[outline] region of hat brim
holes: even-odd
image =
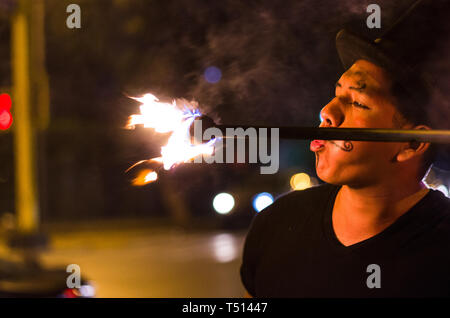
[[[339,31],[336,37],[336,47],[341,61],[345,69],[350,68],[357,60],[366,60],[375,64],[385,69],[393,76],[400,79],[407,77],[412,70],[408,67],[396,61],[391,57],[384,53],[380,47],[374,43],[360,37],[344,29]]]

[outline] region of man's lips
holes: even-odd
[[[310,144],[310,150],[314,152],[321,150],[325,145],[325,141],[321,140],[313,140]]]

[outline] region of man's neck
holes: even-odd
[[[397,220],[398,218],[409,210],[428,193],[429,189],[422,183],[413,184],[400,186],[396,185],[372,187],[360,188],[355,188],[345,185],[341,187],[335,201],[332,218],[335,232],[341,243],[347,246],[369,238],[379,233]]]

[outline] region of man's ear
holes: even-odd
[[[404,147],[398,153],[396,158],[398,162],[403,162],[411,159],[411,158],[423,155],[429,147],[431,143],[417,142],[408,142],[410,143],[406,143]],[[425,125],[418,125],[411,129],[421,129],[430,130],[431,128]]]

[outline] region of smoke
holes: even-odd
[[[339,60],[335,46],[335,36],[340,29],[348,28],[366,37],[376,39],[416,0],[380,0],[375,2],[381,7],[381,29],[369,29],[366,24],[367,6],[374,2],[370,0],[355,1],[351,0],[304,0],[300,1],[288,0],[278,3],[271,1],[247,1],[229,0],[210,2],[190,0],[168,1],[154,8],[143,1],[132,0],[138,2],[149,16],[145,21],[145,27],[136,36],[147,51],[142,50],[128,57],[122,64],[124,69],[134,69],[136,73],[125,91],[130,95],[136,96],[149,91],[163,99],[180,98],[197,101],[202,112],[219,122],[232,124],[275,125],[319,125],[319,110],[334,96],[334,84],[344,70]],[[213,84],[205,79],[204,72],[210,65],[221,69],[221,79]],[[439,66],[436,73],[448,74],[447,58],[443,60],[444,66]],[[143,41],[143,32],[149,33],[147,41]],[[437,111],[433,116],[439,118]]]
[[[199,55],[203,57],[202,62],[203,69],[212,64],[220,68],[223,74],[222,81],[212,85],[199,76],[190,94],[199,99],[200,105],[211,106],[206,110],[213,112],[225,122],[256,124],[298,124],[308,122],[319,122],[313,115],[320,107],[319,96],[323,96],[327,86],[331,87],[335,79],[332,75],[329,83],[324,79],[341,67],[337,63],[333,68],[321,69],[330,56],[333,49],[333,41],[331,35],[320,36],[326,27],[321,21],[327,21],[324,12],[318,9],[321,1],[304,1],[299,3],[293,2],[282,6],[263,4],[249,4],[245,7],[240,7],[237,15],[235,5],[226,6],[224,14],[230,17],[225,24],[216,25],[207,31],[207,45]]]
[[[205,45],[201,47],[192,46],[200,59],[198,74],[188,94],[198,100],[204,112],[227,123],[287,125],[317,125],[319,121],[318,113],[334,94],[334,84],[341,74],[343,69],[338,59],[334,40],[337,33],[342,27],[349,27],[365,36],[375,38],[384,31],[366,28],[367,6],[374,1],[349,1],[305,0],[303,1],[284,1],[280,4],[257,1],[249,1],[244,4],[237,1],[223,1],[221,5],[210,10],[202,9],[196,11],[197,21],[205,19],[211,23],[207,28],[205,35]],[[389,25],[393,17],[397,17],[412,0],[406,0],[395,2],[384,0],[378,2],[382,11],[382,25]],[[222,79],[213,85],[205,80],[201,71],[212,65],[222,70]],[[214,18],[205,18],[205,14],[210,14]],[[219,16],[221,21],[212,21]]]

